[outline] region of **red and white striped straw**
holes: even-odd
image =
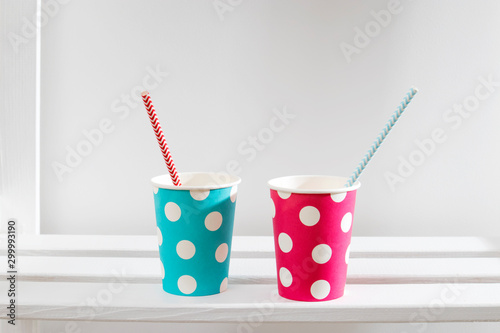
[[[174,164],[167,144],[161,127],[157,117],[155,109],[151,101],[150,97],[149,92],[145,91],[141,94],[146,109],[157,139],[170,175],[173,183],[176,186],[182,186],[176,168]]]

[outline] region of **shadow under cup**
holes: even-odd
[[[278,281],[278,291],[281,296],[288,299],[302,301],[324,301],[339,298],[344,294],[351,238],[352,225],[356,195],[356,191],[361,185],[357,181],[353,186],[345,187],[348,178],[329,176],[291,176],[272,179],[268,184],[271,189],[271,197],[274,206],[273,217],[273,230],[275,246]]]
[[[162,273],[162,284],[164,291],[172,294],[186,296],[202,296],[220,293],[227,289],[229,264],[237,190],[237,185],[240,181],[239,177],[224,174],[200,172],[196,173],[178,173],[183,186],[173,186],[169,175],[158,176],[151,180],[153,187],[159,249]]]

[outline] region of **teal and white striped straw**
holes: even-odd
[[[399,118],[413,98],[418,91],[416,88],[412,88],[405,96],[404,100],[400,104],[397,109],[387,123],[372,145],[347,182],[345,186],[348,187],[353,185],[356,181],[384,140]]]

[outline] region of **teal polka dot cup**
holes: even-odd
[[[231,246],[237,191],[237,186],[241,181],[240,177],[217,173],[192,172],[179,174],[183,186],[173,186],[169,174],[156,177],[151,180],[153,187],[159,249],[162,271],[162,282],[163,290],[171,294],[186,296],[205,296],[219,293],[227,290]]]

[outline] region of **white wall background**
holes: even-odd
[[[143,106],[133,100],[128,107],[121,99],[137,95],[149,68],[170,73],[151,94],[179,171],[224,171],[229,160],[237,160],[241,166],[235,234],[271,235],[267,180],[279,176],[298,174],[327,174],[349,176],[408,89],[415,84],[421,90],[360,179],[354,235],[488,235],[500,233],[499,175],[500,121],[500,87],[496,87],[456,129],[442,118],[448,109],[474,95],[479,76],[500,82],[500,3],[496,1],[403,1],[397,14],[348,62],[340,47],[342,42],[353,44],[357,28],[363,30],[375,22],[371,11],[388,10],[388,1],[261,0],[243,1],[220,16],[211,1],[191,1],[71,0],[42,28],[41,149],[41,227],[43,233],[107,234],[154,234],[155,224],[149,178],[167,172]],[[397,172],[400,156],[407,159],[417,148],[414,141],[430,137],[435,128],[442,128],[447,138],[393,192],[384,177],[385,172]],[[65,162],[68,147],[75,149],[85,138],[81,131],[97,128],[103,119],[108,119],[114,129],[59,182],[51,164]],[[249,162],[250,155],[238,153],[238,146],[270,125],[274,109],[285,109],[296,117]]]

